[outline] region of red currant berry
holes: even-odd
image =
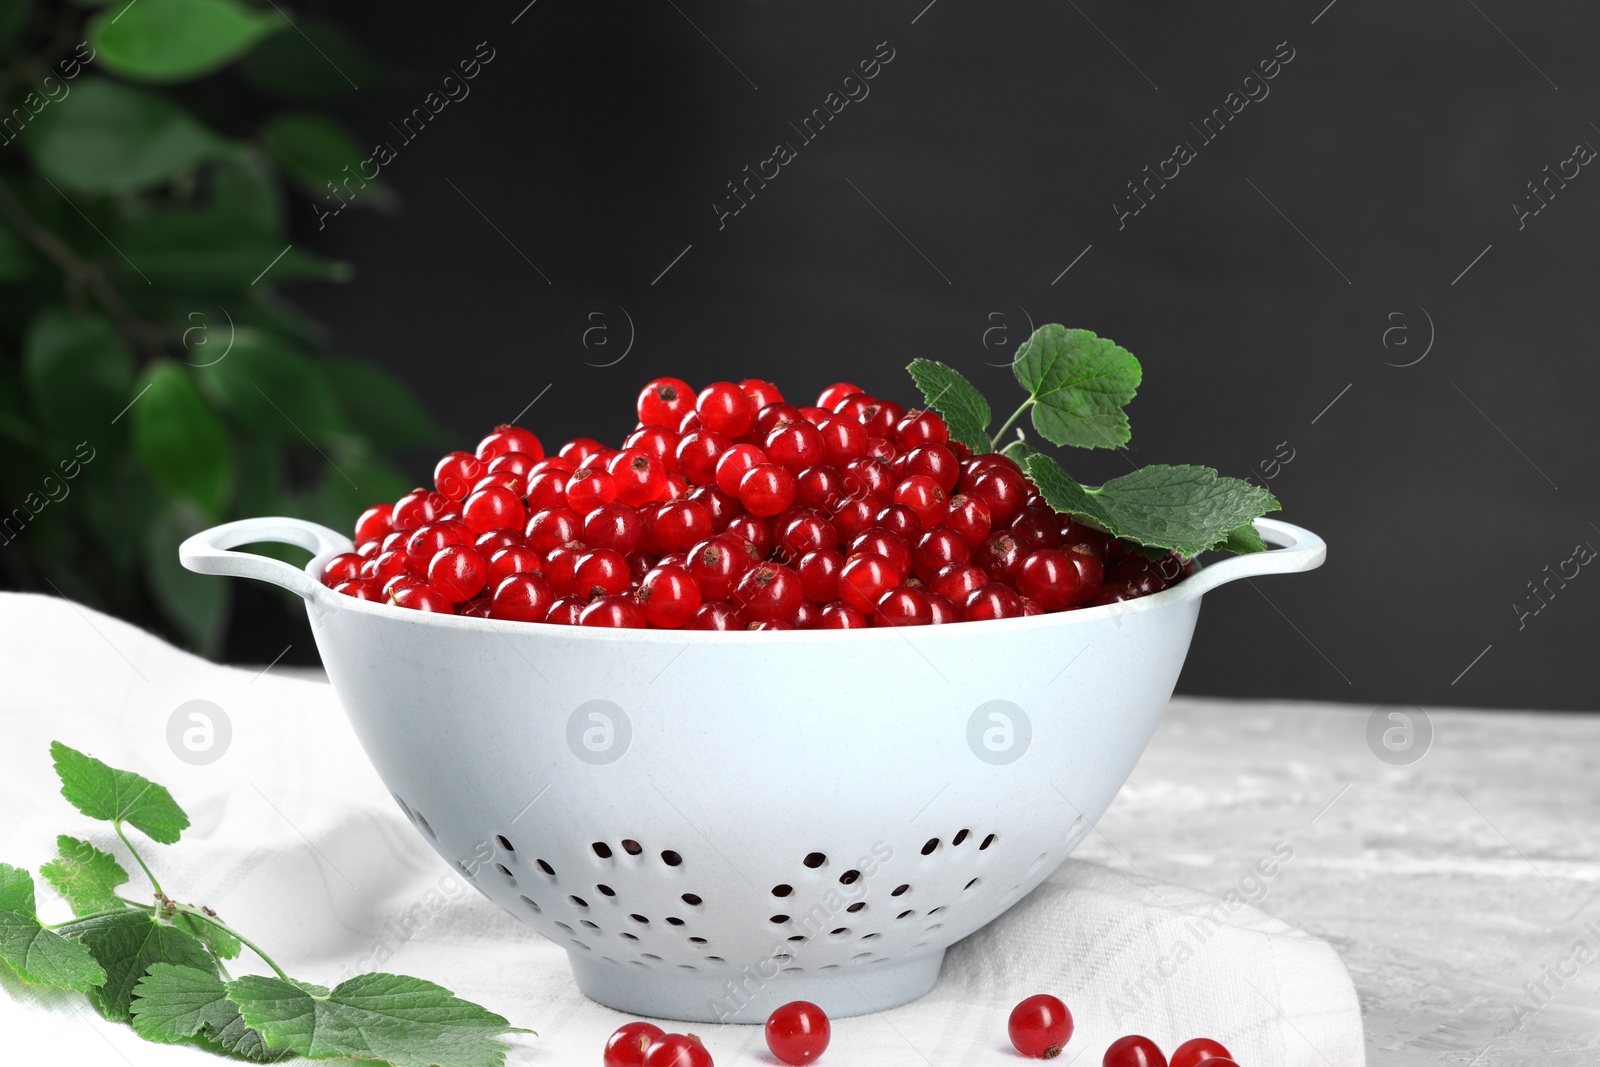
[[[377,583],[380,589],[393,577],[407,573],[410,569],[408,556],[403,549],[393,549],[382,552],[371,560],[364,564],[361,573],[361,578]]]
[[[582,610],[579,616],[579,624],[585,626],[611,628],[648,628],[647,619],[640,606],[632,597],[613,594],[598,597]]]
[[[833,466],[842,466],[853,460],[866,456],[868,447],[868,436],[858,421],[842,416],[832,416],[821,419],[817,427],[823,446],[823,462]]]
[[[862,393],[860,387],[848,382],[836,382],[823,389],[817,399],[817,406],[831,411],[836,410],[837,405],[849,396],[857,395]]]
[[[698,1038],[693,1035],[668,1033],[652,1041],[645,1053],[642,1067],[713,1067],[713,1059]]]
[[[772,383],[760,379],[749,378],[739,381],[738,386],[746,395],[758,410],[769,405],[783,403],[783,398],[780,390]]]
[[[527,507],[534,511],[548,507],[568,504],[566,489],[570,476],[568,472],[551,469],[534,473],[527,478]]]
[[[932,528],[917,541],[912,553],[913,573],[925,583],[932,584],[939,571],[948,565],[968,562],[972,551],[961,535],[947,526],[941,525]]]
[[[1028,491],[1027,482],[1021,473],[1006,466],[995,466],[985,470],[974,478],[969,490],[971,494],[982,498],[989,506],[993,528],[1005,528],[1025,508]]]
[[[832,524],[814,512],[807,510],[800,510],[782,524],[776,540],[777,553],[784,559],[791,562],[797,561],[809,553],[834,548],[838,542],[838,532]]]
[[[488,559],[488,573],[486,584],[492,591],[507,577],[519,574],[543,574],[542,562],[538,554],[531,549],[524,547],[507,547],[494,552]]]
[[[746,436],[764,441],[780,426],[793,421],[803,421],[799,409],[788,403],[780,401],[768,404],[760,408]]]
[[[895,568],[898,583],[905,580],[912,572],[912,557],[910,549],[901,538],[881,528],[872,528],[862,533],[850,542],[847,558],[864,554],[881,556],[889,560]]]
[[[1127,1035],[1116,1040],[1107,1049],[1103,1057],[1103,1067],[1168,1067],[1168,1061],[1153,1040],[1141,1035]]]
[[[1062,515],[1061,519],[1062,547],[1079,549],[1095,555],[1102,563],[1107,562],[1110,540],[1107,534]]]
[[[719,532],[725,530],[733,519],[742,513],[743,509],[737,496],[726,494],[714,485],[700,486],[690,492],[688,499],[696,501],[706,507],[711,516],[713,530]]]
[[[526,547],[526,540],[521,529],[507,528],[488,531],[478,535],[473,540],[473,545],[487,560],[497,552],[506,547]]]
[[[893,475],[889,465],[875,459],[863,457],[849,462],[843,471],[846,494],[852,498],[869,498],[883,505],[891,502],[894,492]]]
[[[796,489],[794,477],[788,470],[774,463],[760,463],[749,470],[741,477],[738,486],[740,500],[745,509],[755,516],[769,517],[775,515],[793,505]],[[719,464],[719,484],[722,469]]]
[[[510,489],[494,486],[477,491],[467,498],[463,506],[462,521],[474,535],[502,528],[522,528],[527,521],[527,511],[520,496]]]
[[[852,540],[866,530],[873,527],[877,510],[872,499],[853,499],[841,505],[833,517],[833,521],[841,541],[846,542]]]
[[[687,480],[693,485],[708,485],[714,483],[717,460],[732,446],[732,441],[725,435],[704,429],[684,433],[677,446],[675,456],[678,469]]]
[[[438,590],[426,585],[414,584],[411,585],[392,586],[388,596],[391,603],[399,607],[433,613],[454,614],[454,607],[450,599]]]
[[[909,544],[915,544],[924,531],[921,520],[917,513],[903,505],[893,504],[879,511],[875,518],[875,525],[891,532]]]
[[[478,459],[488,461],[509,452],[521,453],[536,461],[544,457],[544,448],[538,437],[526,429],[502,423],[481,441],[477,448]]]
[[[474,548],[463,544],[454,544],[441,549],[430,562],[427,573],[430,584],[453,603],[463,603],[482,592],[488,578],[488,565]]]
[[[836,550],[824,549],[807,553],[801,557],[796,567],[796,571],[800,579],[803,594],[807,600],[819,604],[826,604],[837,599],[839,594],[839,578],[845,563],[844,556]]]
[[[426,581],[407,571],[393,576],[382,584],[381,593],[384,599],[392,602],[394,595],[399,589],[407,587],[426,587]]]
[[[988,582],[988,577],[982,570],[968,563],[952,563],[940,569],[935,575],[931,584],[935,593],[946,598],[954,605],[964,605],[972,592]]]
[[[333,588],[342,582],[358,578],[362,565],[367,561],[357,553],[351,552],[334,555],[324,564],[321,580],[326,587]]]
[[[663,628],[678,628],[688,623],[702,604],[701,590],[690,573],[682,567],[671,565],[658,565],[645,576],[636,594],[637,599],[647,621],[652,626]]]
[[[472,453],[454,451],[447,454],[437,462],[434,472],[434,484],[440,494],[452,500],[461,500],[465,498],[473,485],[486,474],[485,463]]]
[[[574,569],[571,589],[575,595],[592,598],[618,594],[628,588],[632,580],[631,570],[626,558],[619,552],[604,547],[586,552],[577,559]]]
[[[740,608],[747,620],[791,622],[803,599],[802,584],[796,572],[783,565],[769,562],[759,564],[744,574],[736,585],[732,601]]]
[[[543,462],[520,452],[508,452],[500,455],[488,462],[486,474],[504,474],[513,475],[526,480],[537,465]]]
[[[947,495],[953,493],[960,479],[960,465],[953,452],[944,444],[927,444],[915,448],[905,456],[905,476],[920,475],[931,477]]]
[[[395,503],[392,515],[392,523],[395,530],[409,532],[434,521],[449,505],[450,501],[440,493],[418,488],[404,495]]]
[[[581,437],[572,439],[562,446],[558,454],[562,458],[569,460],[574,464],[573,470],[586,465],[596,457],[603,455],[608,450],[601,443],[591,438]]]
[[[894,435],[896,445],[903,451],[910,451],[923,445],[944,445],[949,439],[948,425],[936,412],[924,410],[911,410],[896,425]]]
[[[824,1011],[813,1002],[797,1001],[782,1006],[773,1011],[766,1022],[765,1033],[768,1048],[777,1059],[794,1067],[813,1063],[828,1047],[831,1035],[830,1021]]]
[[[508,576],[495,585],[490,607],[490,618],[530,622],[542,622],[557,598],[548,582],[538,573],[520,573]]]
[[[990,535],[973,553],[972,562],[983,569],[993,581],[1014,585],[1017,574],[1026,555],[1025,550],[1011,534],[1002,532]]]
[[[392,522],[394,507],[389,504],[377,504],[364,510],[355,524],[355,540],[358,545],[380,540],[395,529]]]
[[[669,377],[655,378],[645,386],[638,396],[636,403],[636,410],[639,423],[644,426],[658,426],[675,430],[685,415],[694,410],[695,396],[692,386],[680,379]]]
[[[1023,561],[1017,573],[1016,588],[1021,595],[1037,603],[1044,611],[1052,612],[1087,601],[1097,589],[1084,589],[1083,575],[1073,561],[1074,553],[1055,548],[1045,548],[1030,553]]]
[[[884,594],[897,585],[902,577],[894,562],[881,555],[867,553],[850,556],[839,573],[839,599],[846,605],[866,615],[871,614]]]
[[[845,417],[859,424],[862,420],[863,412],[877,403],[876,398],[864,392],[858,392],[843,397],[831,408],[834,413]]]
[[[544,620],[544,622],[561,625],[578,625],[581,614],[588,604],[586,599],[573,596],[564,596],[557,599],[551,606]]]
[[[752,559],[764,559],[771,551],[773,536],[770,522],[765,519],[746,514],[737,516],[730,521],[723,532],[727,535],[748,542],[752,547]]]
[[[370,602],[378,602],[383,600],[382,588],[374,581],[358,578],[352,578],[339,583],[333,587],[334,591],[341,594]]]
[[[1013,1008],[1008,1021],[1008,1032],[1013,1045],[1023,1056],[1031,1058],[1052,1058],[1058,1056],[1071,1037],[1074,1027],[1072,1017],[1066,1006],[1060,999],[1048,994],[1038,994],[1024,999]]]
[[[754,444],[735,444],[723,453],[716,463],[715,485],[723,492],[734,497],[739,497],[739,486],[744,475],[765,461],[765,454]]]
[[[414,531],[406,540],[405,551],[408,569],[417,575],[426,575],[433,558],[439,551],[450,545],[466,544],[470,541],[469,532],[461,524],[453,522],[438,522],[426,525]]]
[[[802,420],[796,419],[779,425],[765,437],[764,450],[771,461],[794,473],[825,461],[826,453],[822,432],[818,428]]]
[[[914,474],[904,479],[894,490],[894,501],[915,511],[925,529],[940,523],[944,517],[946,509],[946,492],[930,475]]]
[[[713,530],[711,513],[704,503],[696,500],[682,500],[665,504],[656,512],[650,527],[656,545],[665,552],[682,552],[710,536]]]
[[[1076,602],[1080,604],[1086,603],[1098,594],[1103,585],[1105,574],[1104,564],[1099,558],[1081,546],[1076,546],[1068,551],[1069,559],[1078,572],[1080,588],[1080,599]]]
[[[642,1067],[645,1051],[652,1042],[666,1033],[659,1027],[647,1022],[638,1021],[625,1024],[617,1029],[608,1039],[604,1047],[603,1058],[603,1067]],[[644,395],[641,394],[640,407],[643,420]],[[676,381],[669,379],[658,379],[657,381]]]
[[[740,436],[750,427],[759,409],[739,386],[726,382],[716,382],[703,389],[698,396],[696,408],[701,426],[731,438]]]
[[[978,547],[991,531],[991,517],[988,504],[984,499],[972,494],[960,493],[947,500],[946,514],[943,523],[960,533],[970,547]]]
[[[903,464],[895,465],[900,458],[900,452],[889,439],[880,437],[869,437],[866,458],[876,459],[890,465],[897,480],[902,474]]]
[[[870,437],[888,438],[892,435],[894,428],[905,415],[905,409],[897,403],[887,400],[879,400],[862,411],[860,421]]]
[[[700,587],[703,599],[723,602],[728,599],[738,581],[752,565],[748,554],[741,547],[717,537],[696,546],[690,553],[688,570]]]
[[[582,534],[583,517],[571,507],[555,506],[542,509],[531,516],[525,528],[527,546],[546,555],[556,547],[575,540]]]
[[[1196,1067],[1207,1062],[1222,1067],[1222,1061],[1231,1061],[1233,1057],[1226,1047],[1214,1040],[1207,1038],[1194,1038],[1182,1044],[1175,1049],[1169,1061],[1169,1067]]]
[[[616,483],[611,474],[601,468],[584,466],[574,471],[567,485],[567,498],[569,506],[581,513],[586,513],[617,499]]]
[[[964,618],[969,621],[979,621],[1020,617],[1024,614],[1022,601],[1015,591],[1006,585],[991,582],[981,586],[969,594],[962,607]]]
[[[745,629],[746,623],[739,611],[724,600],[701,604],[683,628],[690,630],[711,630],[724,631]]]
[[[961,614],[959,610],[951,600],[944,596],[936,593],[927,593],[930,611],[930,623],[934,625],[941,625],[961,621]]]
[[[843,603],[836,602],[823,605],[815,628],[822,629],[853,629],[866,628],[871,625],[866,614]]]
[[[658,458],[645,451],[636,449],[625,449],[609,459],[605,468],[614,480],[617,501],[633,507],[656,500],[666,486],[667,472]]]
[[[1009,532],[1029,550],[1061,548],[1060,516],[1049,508],[1027,507],[1008,526]]]
[[[846,499],[843,477],[835,467],[819,465],[804,469],[796,476],[796,504],[826,514],[832,514]]]
[[[661,426],[643,426],[631,433],[624,443],[624,451],[631,449],[642,451],[655,457],[668,474],[678,473],[676,451],[682,437],[675,431]]]
[[[636,510],[620,502],[599,506],[584,516],[581,538],[589,547],[611,549],[625,556],[637,551],[643,543],[645,532],[644,522]]]
[[[874,612],[874,620],[881,625],[900,626],[929,625],[932,621],[932,609],[927,595],[923,590],[903,586],[889,590],[879,601]]]
[[[796,611],[793,622],[794,628],[798,630],[805,629],[816,629],[820,619],[821,608],[815,603],[804,599]]]

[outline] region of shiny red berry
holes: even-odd
[[[454,608],[449,598],[436,589],[425,585],[414,584],[408,585],[392,586],[388,595],[391,603],[399,607],[433,613],[454,614]]]
[[[882,555],[868,553],[851,556],[844,565],[839,575],[839,598],[846,605],[865,615],[871,615],[882,596],[899,583],[902,577],[894,562]]]
[[[444,547],[431,560],[427,572],[429,583],[453,603],[462,603],[476,596],[483,590],[488,578],[488,565],[474,548],[463,544]]]
[[[490,607],[490,618],[530,622],[544,621],[556,598],[549,584],[542,575],[534,573],[521,573],[508,576],[495,585]]]
[[[581,536],[583,516],[571,507],[556,506],[542,509],[530,517],[525,528],[527,546],[538,552],[547,554],[556,547],[577,539]]]
[[[1023,615],[1022,600],[1015,591],[1006,585],[991,582],[979,587],[969,594],[961,609],[967,621],[981,621],[1006,618],[1017,618]]]
[[[641,390],[636,402],[636,411],[639,423],[644,426],[658,426],[675,430],[685,415],[695,409],[695,395],[691,386],[679,378],[663,377],[652,380]]]
[[[1224,1067],[1223,1061],[1231,1062],[1233,1057],[1226,1047],[1214,1040],[1202,1037],[1186,1041],[1175,1049],[1168,1062],[1168,1067],[1195,1067],[1208,1061],[1216,1067]]]
[[[696,411],[701,425],[731,438],[740,436],[750,427],[759,408],[739,386],[726,382],[716,382],[703,389],[697,397]]]
[[[647,1048],[642,1063],[643,1067],[714,1067],[712,1058],[697,1036],[669,1033],[652,1041]]]
[[[582,610],[578,618],[578,625],[607,628],[633,628],[644,629],[648,625],[646,617],[636,600],[628,596],[612,594],[597,597]]]
[[[437,462],[434,472],[434,484],[440,494],[452,500],[461,500],[465,498],[473,485],[487,473],[485,463],[474,454],[460,451],[448,453]]]
[[[1008,1032],[1013,1045],[1023,1056],[1033,1058],[1053,1058],[1060,1054],[1072,1035],[1074,1026],[1072,1017],[1065,1004],[1058,998],[1048,994],[1036,994],[1021,1001],[1013,1009],[1008,1020]]]
[[[765,1035],[768,1048],[778,1060],[793,1067],[811,1064],[827,1049],[831,1036],[831,1024],[825,1012],[816,1004],[805,1001],[796,1001],[779,1007],[772,1012],[765,1024]]]
[[[1127,1035],[1116,1040],[1107,1048],[1102,1061],[1103,1067],[1169,1067],[1167,1059],[1156,1044],[1150,1039],[1141,1035]]]
[[[701,590],[690,573],[682,567],[667,565],[656,567],[645,576],[636,594],[641,609],[650,625],[662,628],[678,628],[688,623],[702,604]]]
[[[866,614],[854,608],[839,602],[825,604],[820,612],[816,626],[819,629],[853,629],[866,628],[871,625]]]
[[[618,502],[635,507],[656,500],[666,487],[667,472],[659,457],[640,449],[624,449],[607,460],[606,470],[612,477]]]
[[[676,448],[675,457],[679,471],[692,485],[708,485],[714,483],[716,465],[721,456],[732,446],[732,440],[727,436],[704,428],[684,433]]]
[[[364,510],[355,524],[355,540],[358,545],[381,539],[394,530],[393,521],[394,506],[387,504],[377,504]]]
[[[645,524],[638,511],[620,501],[598,507],[584,516],[581,538],[590,547],[611,549],[624,555],[632,554],[641,547],[645,536]]]
[[[874,622],[880,625],[899,626],[930,625],[933,620],[932,606],[926,593],[921,589],[899,586],[888,591],[879,601],[873,613]]]
[[[479,459],[488,461],[508,452],[519,452],[535,460],[542,459],[545,453],[539,438],[530,431],[523,428],[505,424],[501,424],[479,443],[476,452]]]
[[[683,628],[689,630],[715,630],[719,631],[742,630],[746,628],[745,620],[738,610],[725,601],[716,601],[702,604]]]
[[[649,525],[656,544],[663,552],[683,552],[710,536],[713,531],[711,513],[703,502],[695,500],[682,500],[664,504],[655,514]]]
[[[343,582],[359,578],[361,569],[366,560],[357,553],[351,552],[334,555],[324,565],[320,581],[326,586],[332,588]]]
[[[527,511],[521,497],[510,489],[498,486],[492,486],[472,493],[464,502],[462,510],[462,521],[469,530],[475,534],[502,528],[522,528],[527,521]]]
[[[745,474],[765,461],[765,454],[755,444],[734,444],[725,451],[716,462],[715,485],[723,492],[732,497],[738,498],[740,483]]]
[[[488,557],[488,576],[485,584],[492,590],[507,577],[519,574],[543,574],[542,560],[537,552],[525,547],[509,547],[498,550]]]
[[[571,589],[575,595],[591,598],[619,594],[628,588],[632,580],[631,569],[625,557],[614,549],[598,548],[584,553],[576,561],[573,573]]]
[[[817,406],[831,411],[835,410],[839,403],[850,396],[863,393],[860,387],[852,383],[846,382],[835,382],[822,390],[817,399]]]
[[[585,513],[617,499],[616,483],[611,474],[599,467],[583,466],[574,471],[567,485],[567,498],[569,506],[581,513]]]
[[[733,592],[732,601],[749,621],[776,621],[791,622],[803,599],[802,583],[796,572],[781,564],[766,562],[757,565],[740,578]]]
[[[663,1036],[665,1032],[659,1027],[648,1022],[636,1021],[622,1025],[608,1038],[603,1051],[603,1067],[642,1067],[646,1050],[651,1042]]]
[[[747,471],[738,482],[738,496],[744,508],[754,515],[765,517],[776,515],[792,505],[795,498],[796,488],[794,476],[785,468],[774,463],[759,463]],[[721,480],[721,468],[719,464],[719,485]]]

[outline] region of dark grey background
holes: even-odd
[[[1090,328],[1127,346],[1145,365],[1130,452],[1071,456],[1078,476],[1095,481],[1144,462],[1204,462],[1241,477],[1292,448],[1271,482],[1288,518],[1326,536],[1330,562],[1315,574],[1232,585],[1211,595],[1180,688],[1190,693],[1529,708],[1594,708],[1600,577],[1585,569],[1521,627],[1514,606],[1581,541],[1600,547],[1593,349],[1600,177],[1588,166],[1521,230],[1512,204],[1582,141],[1599,146],[1594,6],[1447,0],[1396,5],[1354,0],[1206,5],[1079,0],[1075,3],[586,3],[518,0],[409,17],[372,2],[323,9],[400,70],[395,83],[354,93],[345,115],[363,140],[400,147],[383,175],[404,200],[397,214],[348,209],[318,232],[310,202],[300,202],[305,242],[353,263],[354,283],[296,293],[348,349],[382,360],[416,388],[464,445],[541,396],[522,421],[548,441],[626,433],[636,388],[661,372],[702,382],[756,374],[803,396],[841,376],[908,403],[915,395],[902,366],[921,355],[956,364],[997,400],[1009,394],[1006,344],[1026,335],[1026,319]],[[756,165],[882,41],[896,58],[722,231],[711,206],[746,164]],[[495,60],[409,145],[390,128],[483,40]],[[1211,144],[1192,129],[1283,42],[1295,57]],[[616,366],[571,341],[582,312],[600,300],[625,310],[633,345]],[[1183,139],[1199,156],[1121,230],[1112,204]],[[285,643],[264,625],[241,621],[229,654],[267,660]],[[613,354],[630,340],[625,319],[611,311]]]

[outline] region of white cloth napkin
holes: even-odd
[[[166,785],[194,822],[178,844],[143,849],[170,895],[214,907],[299,978],[328,984],[363,970],[386,970],[434,980],[539,1033],[511,1038],[511,1065],[598,1064],[604,1037],[628,1018],[582,997],[569,977],[564,951],[514,920],[465,885],[413,830],[369,766],[327,684],[204,662],[119,621],[58,599],[0,593],[0,860],[33,869],[53,855],[55,835],[69,832],[117,852],[109,827],[82,817],[60,797],[47,749],[53,738]],[[1073,860],[1001,918],[951,949],[935,990],[917,1002],[875,1015],[836,1021],[824,1065],[1018,1064],[1005,1032],[1009,1008],[1030,993],[1051,991],[1068,1003],[1078,1027],[1060,1062],[1098,1066],[1105,1047],[1121,1033],[1146,1033],[1168,1051],[1192,1036],[1222,1040],[1246,1067],[1363,1067],[1361,1016],[1352,982],[1332,947],[1234,898],[1222,899]],[[55,1062],[71,1047],[96,1062],[162,1065],[220,1062],[188,1047],[152,1045],[96,1015],[81,997],[21,985],[8,974],[0,979],[0,1030],[11,1062]],[[180,704],[206,699],[221,708],[232,729],[224,755],[205,766],[184,762],[169,745],[169,721]],[[720,1064],[774,1064],[758,1026],[667,1025],[697,1032]],[[38,891],[47,922],[69,916],[43,884]]]

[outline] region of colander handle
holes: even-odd
[[[292,517],[259,517],[229,522],[193,535],[179,545],[179,560],[184,567],[197,573],[243,577],[269,582],[307,599],[321,586],[306,571],[276,559],[232,550],[241,545],[266,542],[290,544],[310,551],[316,556],[353,550],[352,542],[341,534],[315,523]]]
[[[1232,581],[1259,575],[1307,571],[1321,566],[1326,557],[1326,543],[1322,538],[1304,528],[1274,519],[1258,518],[1253,522],[1257,531],[1272,548],[1266,551],[1234,556],[1206,566],[1183,582],[1182,587],[1198,594]]]

